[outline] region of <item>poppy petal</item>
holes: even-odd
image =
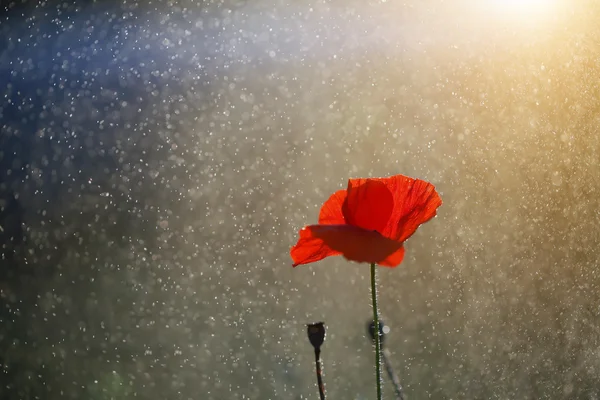
[[[346,223],[370,231],[382,232],[388,223],[394,207],[394,199],[386,184],[377,180],[369,179],[350,179],[348,183],[347,195],[346,200],[342,208]]]
[[[332,195],[323,205],[320,211],[318,223],[324,225],[331,225],[344,224],[346,223],[342,211],[342,207],[346,199],[347,191],[345,190],[339,190]]]
[[[329,256],[341,255],[341,251],[335,251],[325,244],[324,240],[314,235],[312,228],[317,225],[303,227],[299,232],[300,237],[296,245],[291,248],[290,254],[293,261],[293,267],[303,264],[307,264],[321,260]]]
[[[409,238],[416,230],[418,226],[428,221],[436,215],[436,210],[442,203],[441,199],[434,186],[426,181],[411,178],[401,175],[397,175],[389,178],[382,178],[378,181],[384,183],[393,196],[394,204],[392,214],[386,227],[382,232],[383,235],[391,239],[402,242]]]
[[[359,262],[376,263],[392,267],[398,265],[402,260],[403,253],[402,243],[389,239],[376,232],[349,225],[313,225],[303,228],[300,232],[300,238],[298,242],[291,250],[291,255],[294,262],[293,266],[315,262],[327,257],[341,254],[348,260]]]
[[[397,251],[391,254],[384,260],[378,263],[379,265],[389,267],[395,267],[399,265],[403,260],[405,253],[405,247],[401,246]]]

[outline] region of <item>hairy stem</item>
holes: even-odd
[[[371,287],[372,303],[373,313],[374,327],[375,349],[376,358],[375,369],[376,373],[377,393],[377,400],[382,400],[381,377],[381,346],[379,324],[379,318],[377,297],[376,276],[376,267],[375,263],[371,263]]]

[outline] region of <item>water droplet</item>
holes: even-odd
[[[557,186],[561,185],[563,180],[561,175],[558,171],[554,171],[552,174],[551,179],[552,184],[556,186]]]

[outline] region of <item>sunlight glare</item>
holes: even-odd
[[[517,17],[532,17],[536,15],[545,14],[551,12],[556,4],[556,0],[488,0],[494,11],[507,15]]]
[[[554,26],[565,17],[564,9],[569,0],[471,0],[473,15],[477,15],[481,18],[480,22],[490,24],[490,27],[499,26],[510,29],[545,29]]]

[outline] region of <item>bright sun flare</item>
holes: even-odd
[[[513,14],[529,14],[544,13],[552,9],[556,2],[555,0],[488,0],[497,11],[502,11]]]
[[[479,9],[493,18],[506,23],[517,23],[521,25],[531,26],[547,22],[559,16],[559,2],[564,0],[485,0],[487,1],[476,0],[481,8]]]

